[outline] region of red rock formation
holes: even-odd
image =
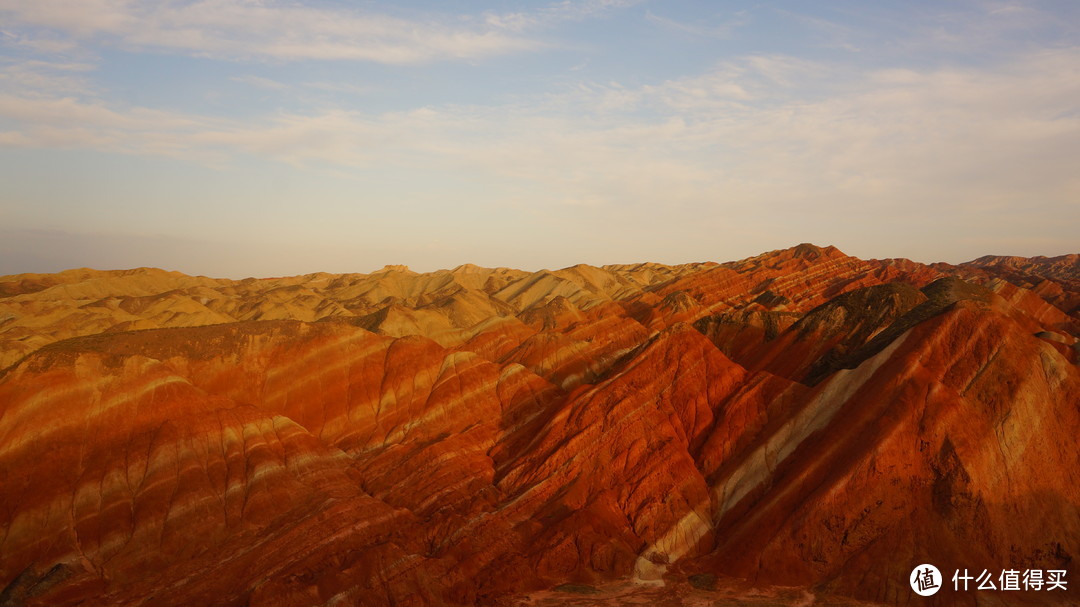
[[[838,373],[817,388],[793,426],[780,428],[714,480],[713,494],[721,496],[716,529],[719,539],[710,562],[695,565],[775,583],[805,584],[826,582],[828,589],[863,598],[897,604],[913,602],[904,577],[914,564],[930,562],[942,569],[1067,568],[1080,546],[1080,498],[1076,445],[1068,438],[1080,431],[1080,375],[1076,367],[1014,322],[975,302],[960,302],[941,315],[919,324],[853,371]],[[929,604],[974,604],[977,595],[942,594]],[[772,473],[764,475],[759,459],[771,452],[779,454],[770,463]],[[1044,599],[1053,605],[1076,593]]]
[[[148,270],[0,277],[0,364],[15,363],[0,373],[0,605],[84,604],[433,605],[507,604],[533,591],[633,583],[660,601],[693,592],[701,600],[741,593],[796,597],[819,593],[895,605],[915,604],[906,579],[913,565],[930,561],[943,570],[1068,567],[1080,548],[1080,381],[1076,347],[1080,315],[1056,305],[1072,296],[1068,258],[928,267],[905,260],[863,261],[828,247],[801,246],[727,264],[585,266],[535,273],[467,266],[423,275],[393,266],[369,275],[317,275],[233,282]],[[1065,592],[1015,594],[1016,600],[1048,605],[1077,600],[1077,584]],[[926,604],[974,604],[988,595],[942,592]]]
[[[949,272],[964,276],[970,275],[977,276],[1000,277],[1017,286],[1032,290],[1058,308],[1075,317],[1080,313],[1080,255],[1072,254],[1048,258],[1040,256],[1031,258],[996,256],[985,256],[953,268],[946,268]]]

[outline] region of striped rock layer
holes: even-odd
[[[735,579],[754,588],[795,587],[824,596],[884,604],[975,605],[1002,598],[975,592],[916,597],[906,581],[913,565],[934,562],[941,570],[1068,569],[1080,550],[1080,374],[1078,363],[1077,258],[985,258],[960,266],[855,259],[831,247],[801,246],[727,264],[584,266],[535,273],[468,266],[422,275],[394,266],[377,273],[228,281],[145,269],[120,272],[77,271],[0,278],[0,414],[0,605],[512,605],[533,591],[622,580],[644,587],[690,588],[701,601],[713,596],[703,579]],[[1014,595],[1017,603],[1060,604],[1077,600],[1080,582],[1063,591]]]

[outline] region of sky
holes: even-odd
[[[1054,255],[1080,252],[1080,4],[1074,0],[793,1],[569,0],[554,2],[230,0],[0,0],[0,274],[151,266],[216,277],[279,276],[316,272],[369,272],[391,263],[427,271],[470,263],[532,270],[590,263],[729,261],[805,242],[836,246],[852,256],[959,262],[987,254]]]

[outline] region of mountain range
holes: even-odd
[[[1080,601],[1080,579],[1052,592],[952,591],[952,571],[1073,570],[1080,544],[1080,255],[1030,258],[987,256],[960,265],[858,259],[833,248],[804,244],[729,263],[587,265],[537,272],[466,265],[424,274],[394,265],[373,273],[225,280],[145,268],[121,271],[76,270],[0,277],[0,605],[353,605],[742,604],[929,605],[1064,604]],[[935,563],[949,587],[923,599],[908,586],[913,566]]]

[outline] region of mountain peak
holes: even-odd
[[[387,264],[380,270],[375,273],[383,273],[396,272],[416,274],[410,270],[409,266],[401,264]]]
[[[815,260],[821,258],[832,258],[845,255],[835,247],[830,245],[823,247],[818,246],[811,243],[802,243],[790,249],[791,255],[796,258],[811,260]]]

